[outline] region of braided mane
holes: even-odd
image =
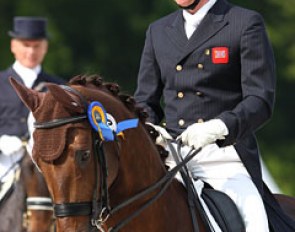
[[[148,116],[147,112],[141,107],[137,105],[134,99],[131,95],[121,93],[120,91],[120,87],[117,83],[105,82],[104,82],[102,77],[96,74],[97,75],[78,75],[72,78],[69,82],[69,84],[74,85],[88,86],[87,87],[93,86],[95,88],[99,87],[99,88],[107,90],[110,94],[118,98],[130,111],[135,113],[135,114],[143,124],[146,120]]]
[[[139,119],[142,122],[151,138],[155,144],[162,160],[164,164],[166,159],[168,155],[168,151],[167,151],[161,146],[156,144],[156,139],[159,135],[159,134],[152,126],[145,124],[146,120],[148,116],[147,112],[141,107],[136,104],[136,102],[133,97],[127,94],[124,94],[120,92],[120,87],[117,83],[105,82],[104,82],[102,77],[100,75],[94,74],[96,75],[78,75],[72,78],[69,82],[69,84],[74,85],[78,85],[90,87],[93,86],[93,88],[99,88],[107,90],[110,94],[118,98],[130,111],[135,113],[135,114]]]

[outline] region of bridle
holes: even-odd
[[[76,203],[76,202],[57,204],[54,203],[54,213],[57,218],[61,217],[82,216],[91,216],[91,225],[95,227],[102,232],[108,231],[109,232],[113,232],[118,231],[146,208],[159,198],[169,186],[177,172],[181,170],[187,162],[189,162],[199,150],[192,151],[176,166],[164,175],[161,179],[154,183],[144,190],[136,194],[118,205],[114,207],[111,207],[109,201],[109,195],[107,181],[108,176],[106,159],[103,146],[104,142],[98,135],[97,131],[92,130],[92,136],[95,166],[95,171],[96,175],[95,186],[93,194],[93,198],[91,202],[82,202]],[[123,219],[114,226],[109,228],[106,227],[106,223],[109,217],[113,215],[120,210],[126,207],[132,203],[144,197],[158,188],[161,188],[158,192],[138,208],[135,212]],[[80,123],[88,118],[87,113],[67,118],[61,118],[46,122],[35,122],[33,126],[37,129],[49,129],[59,127],[71,123]],[[82,94],[75,89],[68,86],[60,86],[65,90],[79,97],[87,108],[88,103]],[[100,186],[101,186],[100,199],[98,199],[98,189],[99,185],[98,174],[98,170],[100,170]],[[119,142],[115,134],[115,142]],[[98,166],[100,163],[100,169]]]
[[[104,212],[109,211],[110,208],[107,181],[107,166],[103,146],[103,142],[92,129],[92,137],[94,152],[95,173],[97,174],[98,170],[98,165],[100,162],[101,180],[101,188],[100,200],[97,199],[98,179],[98,175],[96,175],[95,185],[92,202],[66,203],[58,204],[54,204],[53,207],[54,213],[56,217],[83,216],[87,216],[92,215],[91,220],[93,226],[99,227],[100,224],[107,220],[108,217],[102,219]],[[34,122],[34,129],[50,129],[59,127],[67,124],[74,123],[80,123],[88,118],[87,113],[83,114],[66,118],[55,119],[51,121],[45,122]],[[73,94],[78,96],[84,105],[87,110],[88,103],[85,98],[80,92],[73,88],[64,85],[60,85],[63,89]],[[97,222],[97,218],[99,218],[99,223]]]

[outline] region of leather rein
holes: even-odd
[[[100,187],[101,185],[100,199],[98,199],[98,190],[99,184],[98,175],[96,175],[96,185],[94,189],[92,202],[84,202],[74,203],[76,202],[57,204],[53,203],[53,209],[56,217],[85,216],[91,216],[91,225],[102,232],[108,231],[109,232],[113,232],[118,231],[162,195],[168,187],[179,170],[180,171],[185,165],[185,164],[191,160],[199,150],[193,150],[177,165],[169,171],[158,181],[154,183],[147,188],[114,207],[111,207],[109,201],[109,195],[107,183],[107,177],[108,177],[106,160],[103,146],[104,142],[101,140],[96,131],[92,130],[92,135],[95,165],[95,173],[98,174],[98,166],[100,163]],[[124,218],[114,226],[107,229],[106,222],[110,216],[114,215],[115,213],[152,192],[159,187],[161,189],[146,202],[130,215]],[[46,122],[35,122],[34,125],[35,129],[50,129],[62,126],[71,123],[78,123],[87,119],[87,114],[80,115],[67,118],[61,118]],[[62,88],[80,97],[86,107],[88,104],[85,98],[76,90],[68,86],[61,85]],[[116,138],[115,141],[119,141]]]

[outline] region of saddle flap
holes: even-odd
[[[202,195],[202,199],[204,200],[210,211],[210,212],[215,219],[222,231],[229,232],[242,232],[246,231],[244,222],[237,208],[237,207],[233,201],[229,196],[222,192],[209,188],[203,188]]]

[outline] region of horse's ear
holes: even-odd
[[[9,79],[12,86],[22,101],[31,111],[36,111],[34,110],[38,107],[40,100],[41,93],[32,89],[28,88],[14,79],[15,78],[10,77]]]
[[[60,103],[67,109],[78,113],[84,113],[85,111],[85,107],[84,103],[80,97],[71,92],[65,90],[65,89],[58,85],[53,83],[47,83],[46,85],[48,89],[55,99]]]

